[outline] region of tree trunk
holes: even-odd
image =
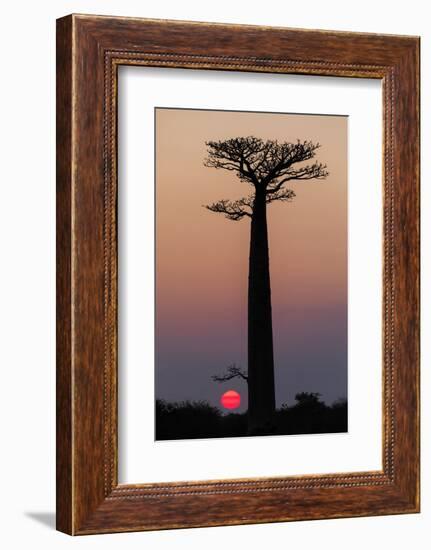
[[[261,190],[256,190],[251,225],[249,265],[248,310],[248,425],[249,433],[263,433],[271,430],[273,423],[275,408],[274,370],[272,320],[271,296],[269,266],[268,238],[265,195]]]

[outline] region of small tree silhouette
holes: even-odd
[[[295,395],[295,399],[297,402],[296,406],[320,406],[325,404],[321,400],[321,394],[313,392],[300,392]]]
[[[295,196],[294,190],[284,187],[287,182],[297,180],[325,179],[328,174],[325,165],[317,162],[306,165],[300,164],[313,158],[320,145],[309,141],[286,142],[280,143],[275,140],[264,141],[253,136],[206,142],[208,155],[204,163],[205,166],[234,172],[239,180],[252,186],[252,192],[249,196],[233,201],[223,199],[205,207],[212,212],[224,214],[229,220],[238,221],[246,217],[251,219],[248,294],[248,411],[249,432],[256,433],[267,430],[272,425],[275,407],[273,342],[267,223],[266,205],[276,201],[290,202]]]

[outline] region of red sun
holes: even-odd
[[[241,402],[241,398],[239,393],[233,390],[229,390],[222,395],[220,401],[222,406],[227,409],[235,409],[239,407]]]

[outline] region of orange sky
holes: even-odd
[[[339,308],[346,315],[347,299],[347,117],[169,109],[156,109],[156,263],[157,345],[163,357],[163,349],[171,336],[175,342],[204,338],[210,348],[217,346],[217,338],[212,336],[217,327],[229,326],[238,339],[245,339],[249,238],[249,218],[234,223],[222,215],[210,212],[201,206],[223,199],[236,199],[250,194],[252,190],[248,184],[239,180],[233,172],[204,167],[206,152],[205,141],[252,135],[265,139],[284,141],[309,140],[322,144],[315,159],[327,164],[329,175],[327,180],[288,182],[297,195],[291,203],[274,203],[268,206],[268,222],[271,282],[274,324],[274,345],[277,350],[277,339],[284,338],[295,319],[301,319],[307,326],[307,316],[329,309]],[[163,360],[161,368],[165,372],[168,367]],[[227,345],[220,336],[219,346]]]

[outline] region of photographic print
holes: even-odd
[[[156,263],[155,346],[155,440],[164,440],[347,432],[347,378],[348,320],[347,301],[347,117],[338,115],[280,113],[164,108],[155,108]]]

